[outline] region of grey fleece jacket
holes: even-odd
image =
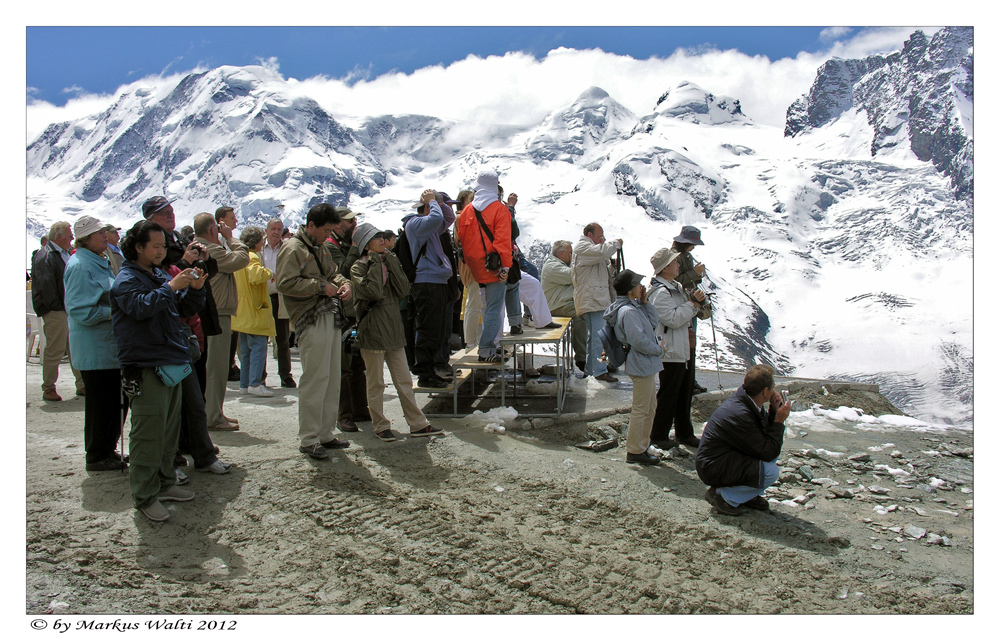
[[[660,319],[658,313],[651,303],[642,304],[637,301],[632,301],[626,296],[619,295],[608,307],[603,316],[606,322],[613,327],[619,340],[625,345],[632,346],[625,360],[625,373],[630,376],[643,377],[655,374],[662,370],[661,354],[662,350],[656,339],[654,329]]]

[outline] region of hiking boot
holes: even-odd
[[[494,354],[489,356],[478,356],[478,362],[485,363],[494,363],[499,364],[503,362],[503,357],[499,354]]]
[[[387,429],[376,433],[376,437],[383,441],[387,442],[391,442],[396,440],[396,436],[391,430]]]
[[[704,498],[708,502],[719,512],[727,515],[738,516],[742,514],[743,510],[737,507],[732,506],[717,492],[715,487],[710,487],[706,492]]]
[[[680,443],[689,447],[697,449],[700,444],[700,439],[692,435],[691,436],[681,437],[677,439]]]
[[[693,394],[699,394],[704,393],[708,391],[706,387],[700,385],[696,380],[693,387]]]
[[[510,327],[509,335],[519,335],[523,334],[523,330],[521,325],[515,325]]]
[[[229,472],[231,468],[231,464],[226,464],[216,459],[212,464],[204,467],[195,467],[196,471],[201,472],[212,473],[221,475]]]
[[[578,369],[582,372],[585,372],[586,362],[584,361],[576,361],[575,364]]]
[[[449,386],[449,382],[433,374],[418,376],[417,386],[424,388],[446,388]]]
[[[637,454],[627,453],[626,459],[626,463],[636,463],[644,465],[660,465],[660,458],[645,452]]]
[[[232,366],[229,371],[228,378],[228,382],[239,382],[241,373],[240,368],[236,366]]]
[[[344,449],[350,447],[350,442],[342,439],[337,438],[333,438],[329,441],[320,443],[321,446],[326,449]]]
[[[296,388],[296,383],[294,379],[290,376],[281,379],[281,388]]]
[[[179,453],[177,453],[174,458],[173,465],[176,468],[182,467],[186,467],[188,464],[186,457]]]
[[[678,446],[679,444],[678,442],[668,438],[667,439],[659,440],[652,441],[652,445],[654,445],[661,450],[665,452]]]
[[[337,421],[337,427],[343,432],[358,432],[359,428],[352,419],[348,418],[344,418]]]
[[[757,496],[741,504],[740,507],[753,509],[761,511],[770,511],[770,506],[769,501],[762,496]]]
[[[330,457],[327,451],[319,442],[306,447],[300,446],[299,451],[314,459],[321,460]]]
[[[606,372],[605,373],[595,377],[595,379],[603,382],[612,383],[618,383],[619,379],[613,376],[610,373]]]
[[[450,368],[444,367],[435,367],[434,374],[438,377],[444,380],[449,381],[453,380],[454,376]]]
[[[561,327],[562,325],[558,323],[552,322],[550,322],[550,323],[540,328],[543,329],[553,329]]]
[[[92,463],[86,463],[85,467],[86,471],[103,471],[122,470],[128,468],[127,464],[119,459],[110,456],[102,460]]]
[[[607,371],[613,374],[617,372],[619,368],[609,363],[607,366]]]
[[[55,389],[50,390],[43,391],[43,399],[47,401],[62,401],[61,396],[57,393]]]
[[[438,428],[429,425],[419,430],[412,431],[408,434],[412,437],[423,437],[443,435],[444,431]]]
[[[195,497],[195,493],[175,485],[171,485],[165,489],[160,491],[157,496],[157,501],[169,501],[184,502],[193,500]]]
[[[152,521],[157,522],[166,521],[170,516],[169,512],[166,509],[158,500],[154,499],[152,502],[143,507],[136,508]]]

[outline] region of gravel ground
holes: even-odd
[[[502,435],[483,416],[433,421],[448,432],[442,437],[380,442],[363,422],[350,447],[321,462],[297,453],[296,390],[278,389],[273,399],[238,397],[232,382],[225,412],[241,420],[241,431],[211,434],[234,471],[221,477],[187,469],[196,500],[169,506],[171,520],[152,524],[131,507],[125,475],[114,472],[85,473],[82,442],[83,399],[42,402],[39,365],[27,364],[26,513],[26,614],[636,613],[973,613],[973,461],[972,432],[909,430],[834,421],[809,431],[790,427],[782,456],[783,482],[768,491],[773,511],[729,517],[710,510],[690,452],[680,447],[658,468],[624,464],[624,446],[599,453],[574,448],[575,443],[627,429],[630,392],[627,377],[615,389],[593,381],[575,381],[562,419],[505,420]],[[865,404],[865,395],[812,397],[801,400],[833,407]],[[386,396],[396,430],[406,432],[392,387]],[[62,365],[61,390],[72,390],[68,365]]]

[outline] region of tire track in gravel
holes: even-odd
[[[574,493],[571,488],[554,481],[499,479],[514,489],[496,492],[496,475],[470,474],[460,466],[450,468],[450,485],[457,489],[426,493],[392,483],[388,492],[374,485],[369,493],[355,478],[350,491],[327,490],[299,482],[298,473],[286,471],[281,482],[289,486],[268,492],[270,511],[303,515],[314,523],[316,544],[335,550],[339,611],[360,612],[646,612],[817,612],[841,610],[828,585],[832,569],[830,563],[810,561],[791,550],[780,550],[746,536],[721,531],[710,519],[704,524],[683,523],[663,514],[644,512],[642,506],[626,507]],[[703,559],[706,548],[717,552],[719,562],[705,565]],[[300,585],[302,589],[319,588],[317,580]],[[816,548],[833,554],[818,540]]]

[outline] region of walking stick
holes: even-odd
[[[126,457],[125,442],[125,427],[126,419],[129,407],[129,399],[123,388],[121,391],[121,419],[120,436],[121,458],[124,463]],[[123,466],[121,470],[123,474],[127,468]]]
[[[716,335],[714,323],[714,313],[710,318],[712,328],[713,340],[713,347],[715,355],[715,359],[717,368],[717,375],[719,390],[722,391],[723,387],[721,383],[721,373],[718,356]]]
[[[616,260],[618,264],[618,271],[619,273],[625,269],[623,249],[620,246],[617,251]]]

